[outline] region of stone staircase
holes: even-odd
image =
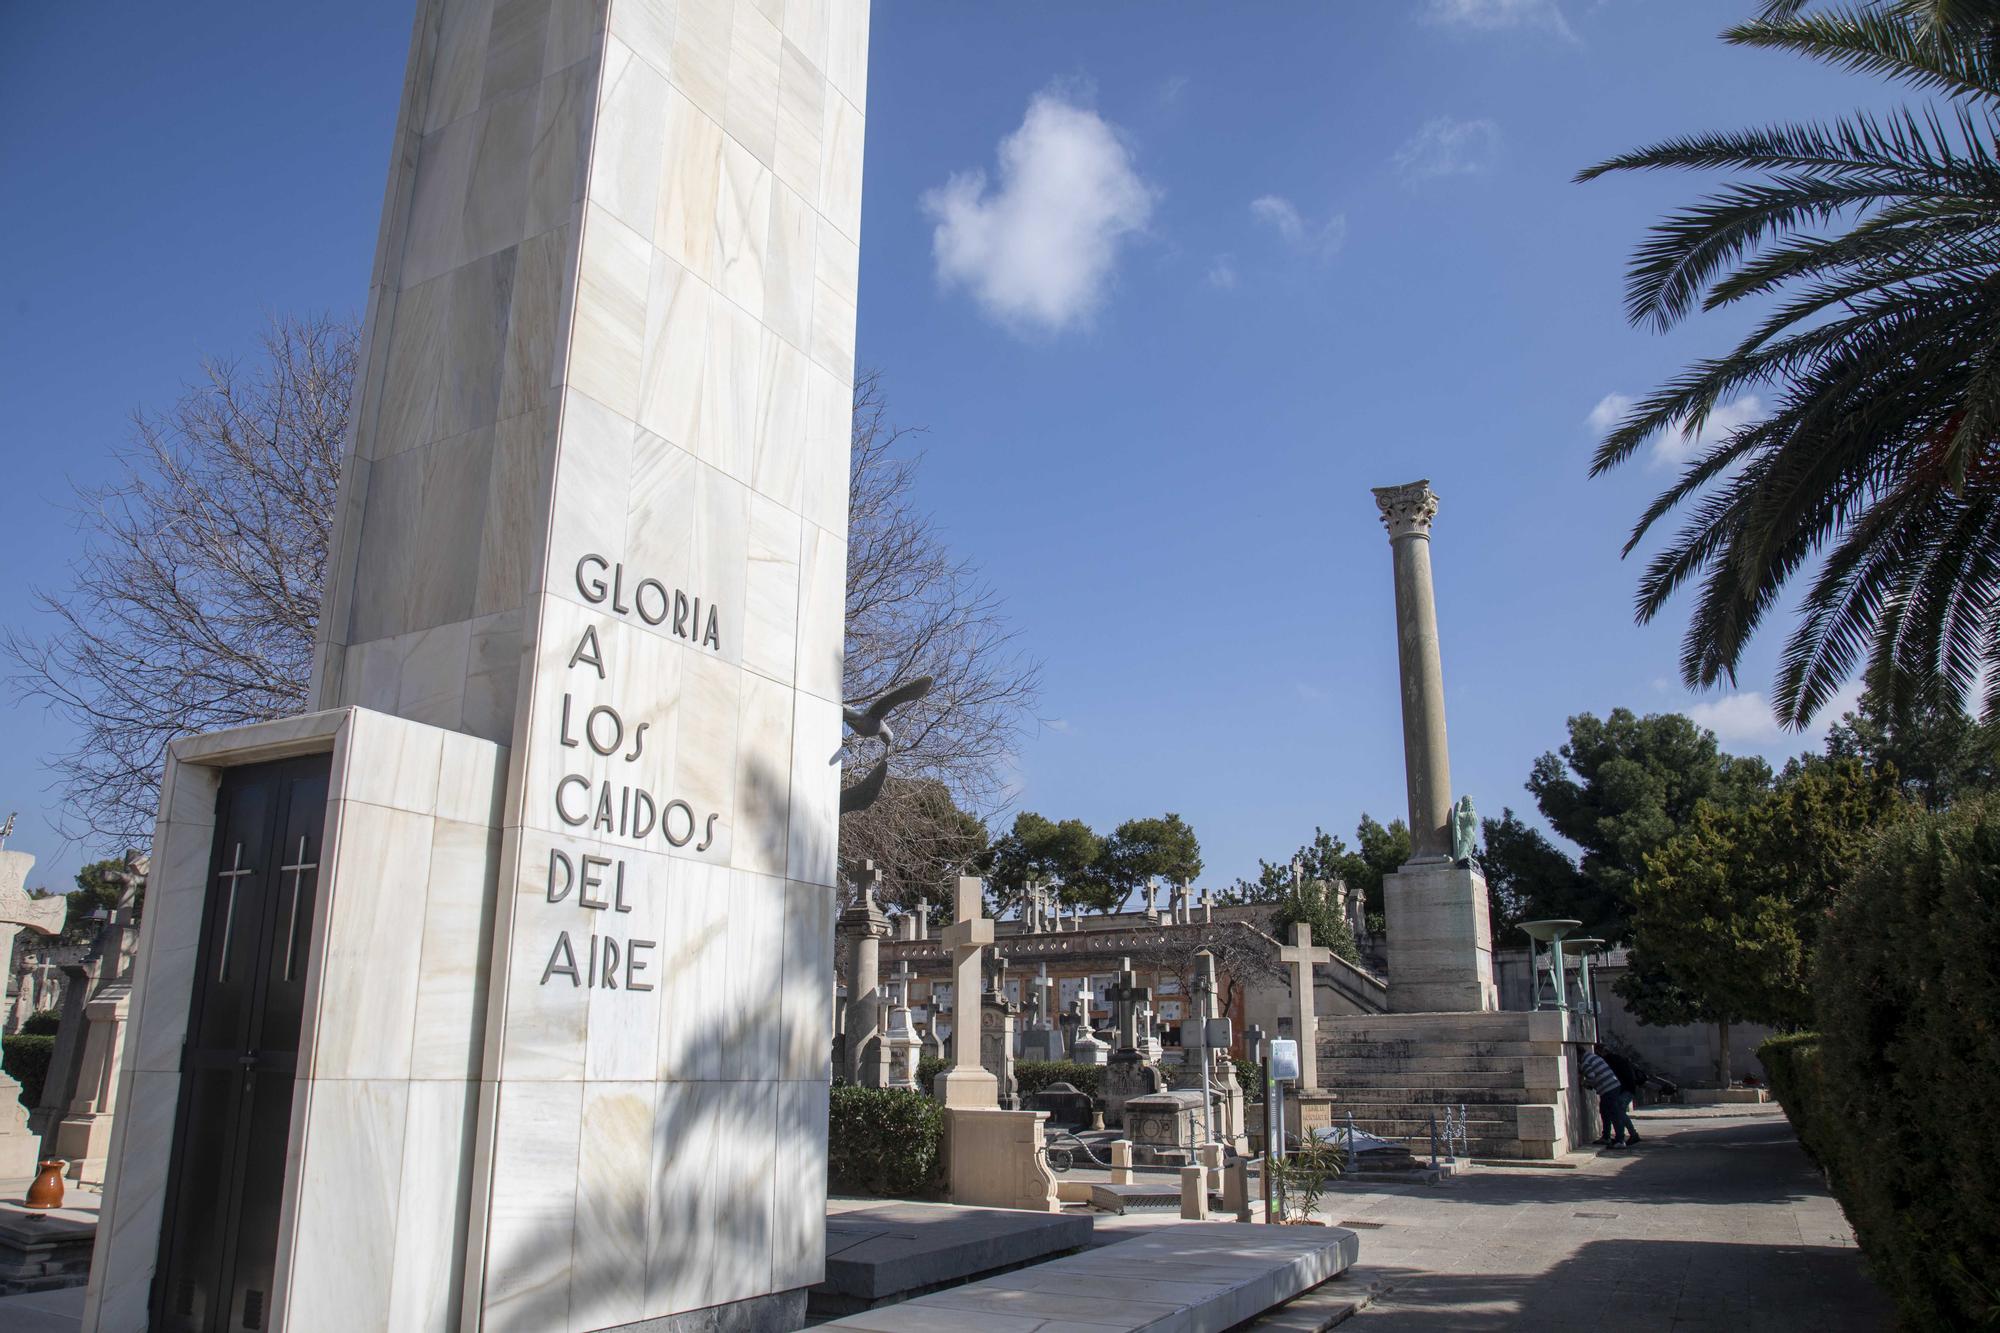
[[[1419,1159],[1428,1155],[1433,1122],[1442,1136],[1448,1111],[1463,1110],[1471,1156],[1546,1160],[1567,1151],[1567,1058],[1561,1016],[1518,1013],[1487,1014],[1387,1014],[1321,1019],[1317,1055],[1321,1090],[1337,1096],[1331,1110],[1336,1126],[1351,1116],[1359,1129],[1406,1144]]]

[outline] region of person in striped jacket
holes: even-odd
[[[1629,1113],[1635,1092],[1605,1058],[1602,1046],[1594,1046],[1583,1053],[1580,1063],[1582,1075],[1586,1083],[1599,1097],[1599,1109],[1603,1130],[1597,1142],[1601,1146],[1618,1148],[1638,1144],[1639,1138]]]

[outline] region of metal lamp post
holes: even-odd
[[[1555,994],[1555,1006],[1558,1011],[1566,1011],[1568,1007],[1564,984],[1562,943],[1565,936],[1583,924],[1577,919],[1543,919],[1521,923],[1519,928],[1529,935],[1533,943],[1549,945],[1550,974]],[[1537,965],[1535,972],[1534,998],[1533,1009],[1538,1010],[1543,1008],[1540,971]],[[1531,947],[1531,962],[1537,952]]]

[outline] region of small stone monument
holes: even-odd
[[[917,1089],[917,1063],[922,1051],[922,1041],[916,1031],[908,1001],[911,973],[908,961],[904,960],[891,984],[891,1000],[886,1029],[882,1042],[887,1052],[887,1070],[885,1086]]]
[[[29,853],[0,849],[0,959],[10,959],[16,934],[24,928],[52,936],[61,930],[67,907],[66,899],[58,896],[32,900],[24,889],[25,880],[36,859]],[[0,1179],[25,1179],[35,1174],[39,1142],[29,1130],[27,1110],[19,1102],[20,1086],[12,1077],[0,1070]]]
[[[1279,949],[1280,960],[1289,968],[1294,1012],[1294,1035],[1299,1044],[1301,1071],[1298,1087],[1301,1092],[1312,1092],[1318,1090],[1314,966],[1331,962],[1333,955],[1329,949],[1313,946],[1311,924],[1297,921],[1292,928],[1294,943]]]
[[[880,943],[889,933],[888,919],[873,896],[880,876],[872,860],[865,862],[860,879],[860,898],[839,917],[838,933],[848,940],[847,997],[844,1027],[844,1047],[847,1079],[858,1086],[885,1087],[888,1076],[888,1052],[882,1040],[879,997],[880,979],[879,969]]]
[[[1118,1024],[1118,1049],[1108,1057],[1101,1086],[1107,1124],[1122,1126],[1125,1103],[1131,1098],[1165,1090],[1165,1081],[1157,1065],[1146,1060],[1139,1047],[1140,1008],[1150,997],[1150,989],[1137,985],[1137,978],[1127,959],[1121,959],[1120,980],[1105,994],[1115,1007]]]
[[[1019,1104],[1014,1052],[1015,1030],[1019,1007],[1008,999],[1005,990],[1005,964],[1001,959],[992,990],[980,995],[980,1041],[981,1063],[996,1078],[998,1103],[1003,1109],[1017,1109]]]
[[[1064,1054],[1063,1044],[1054,1016],[1055,1003],[1053,987],[1046,964],[1040,963],[1023,1008],[1026,1018],[1020,1056],[1023,1060],[1051,1061],[1063,1059]]]

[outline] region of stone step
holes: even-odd
[[[1447,1106],[1436,1104],[1395,1102],[1341,1103],[1334,1113],[1334,1124],[1342,1125],[1350,1113],[1359,1127],[1367,1128],[1370,1121],[1393,1120],[1426,1127],[1434,1114],[1441,1126],[1446,1118]],[[1465,1119],[1469,1124],[1514,1127],[1520,1117],[1515,1105],[1465,1103]],[[1455,1110],[1458,1104],[1454,1103],[1450,1109]]]
[[[1346,1073],[1392,1072],[1403,1073],[1433,1073],[1450,1075],[1467,1073],[1505,1074],[1519,1078],[1523,1068],[1522,1061],[1517,1057],[1466,1058],[1462,1057],[1416,1056],[1396,1059],[1373,1057],[1322,1057],[1317,1064],[1323,1075],[1331,1071]]]
[[[1334,1093],[1338,1099],[1335,1107],[1363,1104],[1479,1105],[1486,1104],[1518,1105],[1525,1094],[1521,1088],[1414,1087],[1401,1085],[1363,1086],[1346,1083],[1323,1086],[1322,1090]]]
[[[1514,1057],[1549,1054],[1551,1048],[1527,1042],[1489,1041],[1360,1041],[1341,1039],[1321,1039],[1316,1047],[1319,1058],[1357,1058],[1390,1059],[1427,1057],[1483,1058]]]
[[[1521,1071],[1517,1068],[1510,1070],[1486,1070],[1414,1071],[1406,1069],[1383,1069],[1368,1064],[1340,1070],[1335,1078],[1322,1066],[1321,1086],[1336,1091],[1355,1088],[1408,1088],[1513,1090],[1522,1086]]]

